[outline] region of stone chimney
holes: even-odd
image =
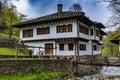
[[[58,10],[57,8],[58,12],[58,13],[62,12],[62,4],[58,4],[57,6]]]

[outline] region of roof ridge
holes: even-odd
[[[55,13],[54,13],[47,15],[36,18],[29,20],[28,20],[22,23],[36,22],[37,21],[47,20],[50,19],[48,20],[60,18],[67,17],[75,16],[84,15],[84,12],[77,12],[67,11],[63,11],[65,12],[61,12],[57,13],[59,12]]]

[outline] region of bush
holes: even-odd
[[[38,68],[40,67],[33,67],[34,74],[35,73],[41,73],[41,69]]]
[[[32,56],[33,51],[30,49],[28,49],[28,52],[29,56],[33,57]]]
[[[9,34],[9,30],[7,29],[5,30],[4,30],[3,34]]]

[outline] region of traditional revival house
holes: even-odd
[[[36,19],[29,20],[13,26],[14,27],[20,28],[20,38],[25,44],[25,45],[42,47],[40,50],[41,51],[43,52],[43,55],[56,55],[60,56],[69,55],[89,55],[93,54],[95,55],[100,54],[102,41],[102,36],[107,34],[105,32],[100,29],[105,28],[103,24],[98,22],[92,21],[87,17],[86,18],[85,13],[81,12],[74,12],[66,11],[62,11],[62,4],[58,4],[58,9],[57,13],[52,14],[41,17],[40,17]],[[39,52],[39,49],[35,48],[34,51],[34,55],[35,55]]]

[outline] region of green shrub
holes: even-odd
[[[33,51],[30,49],[28,49],[28,52],[29,56],[33,57],[32,56]]]
[[[33,67],[34,74],[35,73],[41,73],[41,69],[38,67]]]
[[[4,30],[3,34],[9,34],[9,30],[5,29],[7,30]]]

